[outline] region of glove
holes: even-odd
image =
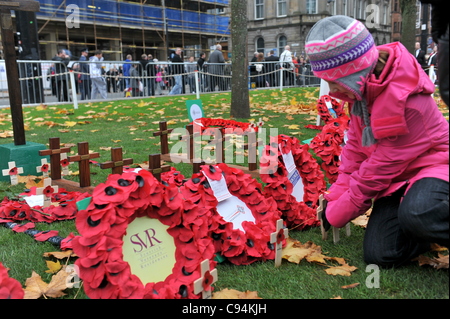
[[[322,215],[322,219],[321,222],[324,229],[327,233],[330,230],[331,226],[331,225],[328,221],[326,217],[326,215],[327,201],[324,201],[324,206]]]

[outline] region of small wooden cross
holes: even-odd
[[[327,205],[327,200],[325,199],[323,193],[319,198],[319,205],[317,209],[317,219],[320,221],[321,225],[322,240],[327,240],[328,236],[328,232],[324,230],[323,223],[323,213],[326,209]],[[331,225],[331,229],[333,234],[333,242],[336,244],[340,239],[339,229],[332,226]],[[347,223],[345,227],[346,229],[346,235],[349,236],[351,235],[350,223]]]
[[[43,207],[49,207],[51,204],[51,196],[53,193],[57,193],[59,191],[59,187],[57,186],[52,186],[52,180],[49,178],[45,178],[44,181],[44,186],[42,187],[36,188],[36,195],[44,195],[44,202]]]
[[[160,122],[159,125],[160,131],[156,132],[153,133],[153,136],[160,136],[161,154],[165,155],[168,154],[169,154],[169,148],[168,139],[168,135],[173,131],[172,129],[170,130],[167,129],[167,122]]]
[[[217,273],[217,269],[210,270],[209,260],[205,260],[200,264],[201,276],[198,280],[194,281],[194,294],[198,294],[202,291],[202,299],[211,299],[212,293],[211,285],[217,281],[218,279]]]
[[[3,176],[10,176],[10,180],[12,185],[17,185],[18,183],[18,176],[19,174],[23,174],[23,168],[21,167],[16,167],[16,163],[13,161],[12,161],[8,163],[8,169],[3,169],[2,172]]]
[[[169,172],[171,170],[171,166],[166,165],[162,166],[161,165],[161,154],[153,154],[149,156],[149,169],[148,169],[158,181],[161,181],[161,174],[165,172]]]
[[[100,164],[101,169],[112,169],[112,174],[122,174],[124,165],[128,165],[133,164],[133,159],[129,158],[127,159],[123,159],[123,155],[122,148],[118,147],[119,148],[112,148],[111,151],[111,161],[103,163]]]
[[[275,244],[275,266],[277,267],[281,266],[282,260],[282,243],[285,238],[288,237],[288,229],[284,228],[284,224],[283,219],[279,219],[276,224],[277,228],[276,227],[276,232],[272,233],[270,237],[270,242],[271,244]]]
[[[68,159],[67,153],[62,153],[60,157],[60,165],[62,170],[60,174],[66,176],[70,175],[70,172],[68,167],[70,163]],[[53,175],[53,170],[52,172],[52,177]]]
[[[90,173],[90,168],[89,163],[90,159],[96,158],[100,157],[99,153],[89,153],[89,146],[88,142],[79,142],[78,145],[78,155],[73,156],[69,156],[68,159],[71,162],[79,162],[79,167],[80,187],[87,187],[91,186]]]
[[[66,147],[60,148],[60,138],[49,138],[49,149],[45,150],[40,150],[39,153],[40,156],[50,156],[50,165],[52,170],[51,174],[52,180],[57,180],[61,179],[61,160],[63,155],[66,159],[67,157],[66,153],[70,152],[70,147]],[[69,175],[68,168],[63,166],[64,175]]]
[[[49,177],[50,165],[48,163],[46,158],[42,158],[44,159],[41,159],[41,165],[36,167],[37,174],[38,173],[42,173],[42,174],[44,178],[48,178]]]

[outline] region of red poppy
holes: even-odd
[[[52,231],[47,231],[39,232],[38,234],[34,235],[34,238],[35,240],[43,242],[48,240],[50,238],[56,236],[58,236],[59,232],[54,230],[50,230]]]
[[[41,171],[45,173],[48,173],[49,169],[49,165],[47,164],[43,164],[41,167]]]
[[[16,167],[12,168],[9,170],[9,175],[11,176],[18,175],[18,168]]]
[[[21,286],[20,282],[15,279],[8,276],[8,270],[4,267],[2,263],[0,261],[0,299],[23,299],[24,295],[24,291]]]
[[[14,231],[17,232],[25,232],[27,230],[35,228],[35,224],[30,222],[25,224],[19,225],[17,225],[11,229]]]
[[[70,163],[68,159],[64,159],[60,161],[60,165],[63,167],[65,167],[69,166]]]

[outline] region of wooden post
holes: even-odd
[[[171,166],[165,165],[166,166],[161,166],[161,154],[153,154],[149,156],[149,169],[148,169],[158,181],[161,181],[161,174],[165,172],[169,172],[171,170]]]
[[[74,156],[69,156],[68,159],[71,162],[79,162],[79,171],[80,187],[87,187],[91,186],[89,160],[91,159],[100,157],[99,153],[89,153],[89,147],[88,142],[79,142],[78,145],[78,155]]]
[[[11,15],[11,10],[18,11],[29,11],[36,12],[40,10],[40,5],[38,1],[24,0],[17,0],[13,1],[5,0],[0,2],[0,22],[1,34],[3,45],[3,51],[5,62],[6,74],[8,86],[8,92],[12,119],[12,123],[14,135],[14,145],[26,145],[21,93],[15,48],[13,27]]]
[[[49,138],[49,149],[45,150],[40,150],[39,153],[40,156],[50,156],[50,165],[52,170],[51,173],[52,180],[57,180],[61,179],[61,154],[70,152],[70,147],[66,147],[62,148],[60,146],[60,138]]]
[[[325,199],[323,193],[319,198],[319,205],[316,211],[317,211],[317,217],[318,219],[321,223],[321,228],[322,238],[323,240],[327,240],[328,234],[329,233],[324,230],[322,219],[323,221],[323,214],[326,209],[327,203],[326,199]],[[333,234],[333,241],[335,244],[339,242],[340,238],[339,229],[332,226],[331,225],[331,229]],[[351,235],[350,223],[347,223],[345,227],[346,231],[346,235],[349,236]]]
[[[129,165],[133,164],[133,159],[129,158],[127,159],[123,159],[123,155],[122,148],[118,147],[120,148],[112,148],[111,151],[111,161],[103,163],[100,164],[101,169],[112,169],[112,174],[122,174],[124,165]]]
[[[153,136],[159,136],[160,138],[161,153],[162,155],[166,155],[169,154],[168,135],[174,130],[168,130],[167,127],[167,122],[160,122],[159,125],[160,131],[156,132],[153,133]]]

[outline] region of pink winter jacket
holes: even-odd
[[[325,196],[328,201],[326,215],[331,225],[340,228],[353,219],[366,212],[372,206],[372,200],[390,195],[406,184],[408,188],[417,180],[428,177],[435,177],[449,182],[449,124],[440,111],[431,95],[434,91],[434,86],[413,56],[399,43],[391,43],[377,48],[389,52],[389,58],[379,80],[372,74],[365,85],[365,95],[371,115],[371,125],[377,143],[369,147],[362,147],[363,119],[352,114],[348,134],[348,141],[342,152],[339,177],[329,190],[329,194]]]

